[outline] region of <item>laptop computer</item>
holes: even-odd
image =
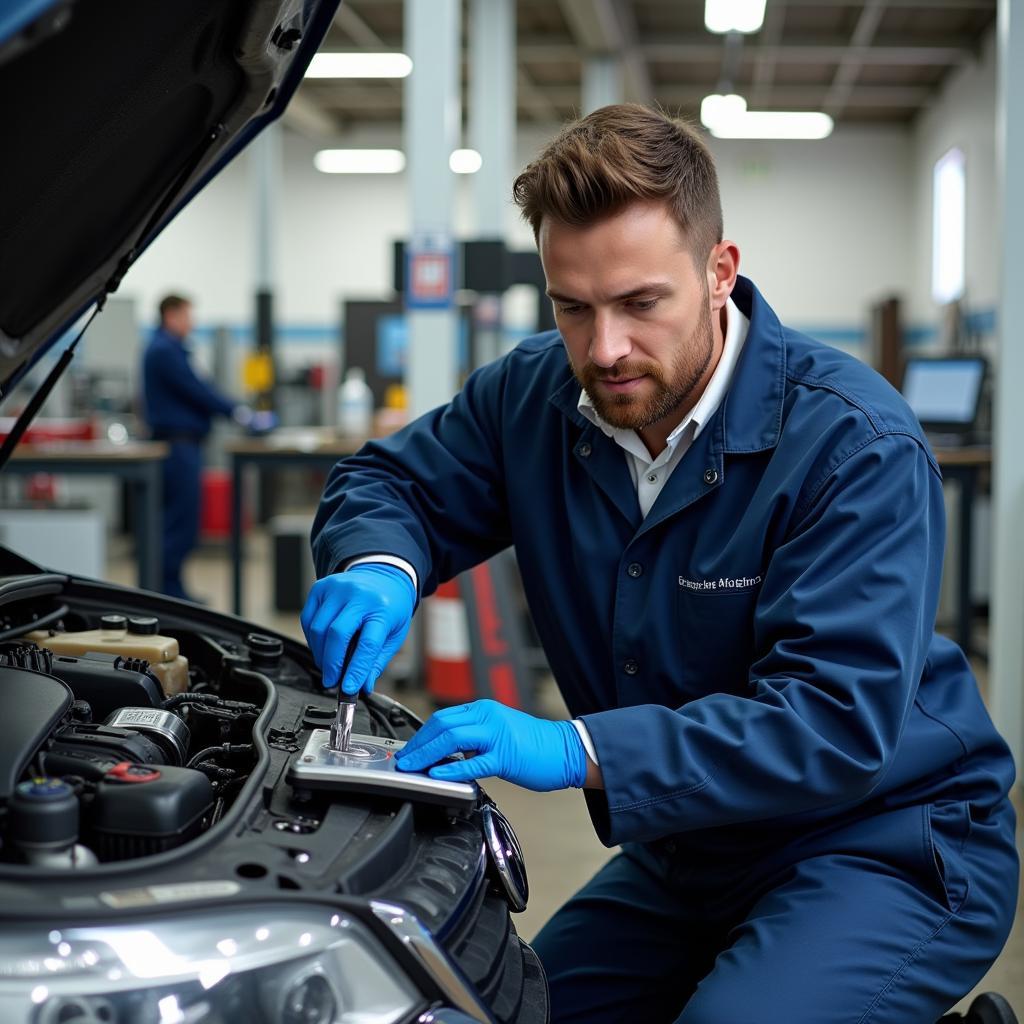
[[[968,445],[979,441],[978,426],[987,371],[987,361],[983,356],[912,356],[906,360],[901,389],[903,396],[913,410],[933,445],[944,446]]]

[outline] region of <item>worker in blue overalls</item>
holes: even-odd
[[[370,688],[406,632],[416,603],[443,582],[514,543],[533,619],[573,720],[547,722],[487,700],[437,711],[397,757],[400,768],[451,780],[498,776],[537,791],[581,786],[599,839],[623,850],[553,917],[534,943],[550,980],[553,1021],[730,1024],[928,1024],[979,981],[1009,935],[1017,894],[1011,756],[988,717],[963,652],[934,631],[945,531],[940,473],[915,418],[894,389],[862,363],[785,327],[752,283],[738,274],[738,246],[724,239],[717,178],[710,154],[691,128],[641,106],[606,107],[567,127],[515,182],[514,198],[535,231],[558,326],[474,373],[454,400],[342,462],[329,477],[312,535],[319,578],[302,613],[306,637],[331,686],[355,630],[362,632],[342,688]]]
[[[183,563],[198,540],[201,494],[202,442],[210,430],[213,417],[230,417],[243,424],[250,424],[254,413],[246,406],[223,395],[210,383],[197,375],[191,364],[187,340],[193,329],[192,304],[182,296],[168,295],[159,302],[160,321],[145,351],[143,361],[143,386],[144,414],[153,438],[169,443],[170,453],[163,463],[164,522],[162,552],[163,593],[185,600],[190,599],[184,588],[181,575]]]

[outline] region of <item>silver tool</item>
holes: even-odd
[[[339,684],[339,697],[335,720],[331,726],[329,737],[329,745],[331,750],[339,752],[349,752],[357,695],[344,693],[341,689]]]
[[[361,630],[357,630],[351,639],[338,676],[338,701],[335,720],[331,727],[329,735],[329,746],[331,750],[345,753],[349,751],[356,704],[358,694],[349,694],[344,692],[341,685],[359,641]]]

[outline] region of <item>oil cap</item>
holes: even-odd
[[[148,616],[134,616],[127,619],[127,628],[129,633],[137,635],[157,635],[159,627],[159,621],[156,617]]]
[[[247,635],[246,641],[251,661],[257,664],[274,664],[283,656],[283,641],[277,638],[253,632]]]
[[[78,800],[72,787],[62,780],[50,777],[38,776],[18,784],[9,804],[10,832],[18,846],[35,849],[63,849],[74,845],[78,838],[79,816]]]
[[[100,628],[108,630],[125,630],[127,626],[127,620],[124,615],[113,613],[102,615],[100,622]]]

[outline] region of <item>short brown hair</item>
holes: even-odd
[[[712,156],[695,129],[683,121],[636,103],[606,106],[566,126],[548,146],[514,181],[513,198],[538,238],[542,219],[547,216],[571,225],[584,225],[615,213],[636,200],[661,200],[667,202],[689,241],[695,261],[701,265],[712,247],[722,240],[723,223],[717,176]]]
[[[161,324],[165,320],[166,314],[181,308],[192,304],[190,300],[179,295],[171,294],[160,300],[158,307]]]

